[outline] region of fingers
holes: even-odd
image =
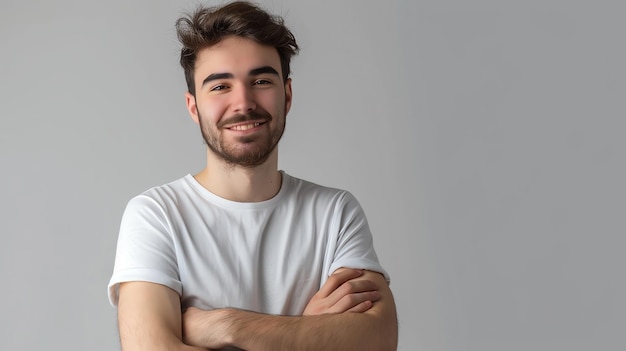
[[[347,311],[346,312],[362,313],[368,310],[373,306],[373,302],[369,300],[366,300],[355,306]]]
[[[355,309],[352,311],[365,311],[371,307],[375,301],[380,300],[380,295],[377,291],[377,286],[373,281],[354,278],[344,282],[325,298],[325,302],[327,305],[327,313],[341,313]],[[339,280],[349,275],[346,274],[341,276]]]
[[[338,302],[334,304],[330,312],[331,313],[342,313],[346,311],[355,312],[364,312],[371,308],[374,302],[380,300],[380,294],[376,291],[366,291],[368,292],[356,293],[343,296]]]
[[[342,299],[348,298],[353,295],[356,296],[363,296],[356,293],[373,292],[377,290],[377,287],[375,283],[369,280],[351,280],[344,283],[339,287],[332,292],[328,297],[328,301],[332,304],[336,304]]]
[[[364,271],[355,269],[341,268],[331,275],[319,291],[314,295],[305,308],[303,315],[317,315],[331,313],[358,312],[364,312],[370,309],[374,303],[381,298],[378,291],[378,287],[374,281],[367,279],[357,279],[364,274]]]
[[[334,274],[330,275],[326,282],[318,292],[319,295],[324,298],[327,297],[343,284],[349,281],[362,275],[363,271],[361,270],[344,268],[337,270]]]
[[[196,307],[190,306],[183,310],[183,313],[187,313],[188,312],[193,313],[197,311],[200,311],[200,309]]]

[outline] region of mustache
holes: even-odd
[[[269,113],[263,110],[254,110],[244,114],[237,114],[229,118],[220,120],[217,124],[217,128],[222,128],[226,125],[240,123],[248,121],[261,121],[266,122],[271,121],[272,117]]]

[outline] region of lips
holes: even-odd
[[[246,114],[237,114],[229,118],[224,118],[217,122],[217,129],[224,129],[234,131],[244,131],[251,130],[258,127],[270,122],[272,118],[270,114],[263,110],[253,110],[255,111],[250,111]]]
[[[227,129],[238,131],[243,131],[251,129],[259,126],[265,122],[253,122],[255,123],[243,124],[242,124],[230,127]]]

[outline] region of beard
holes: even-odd
[[[204,124],[199,110],[198,112],[199,122],[202,135],[207,146],[212,152],[224,161],[230,166],[238,166],[246,168],[252,168],[263,164],[269,157],[276,147],[281,138],[285,128],[285,118],[279,119],[277,124],[274,130],[270,130],[269,134],[257,133],[253,135],[236,137],[236,140],[226,141],[221,132],[225,125],[250,121],[257,121],[262,120],[263,125],[269,125],[273,118],[269,113],[264,110],[256,110],[245,114],[238,114],[227,119],[221,120],[213,127]]]

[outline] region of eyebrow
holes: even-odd
[[[233,74],[229,73],[213,73],[208,76],[203,80],[202,85],[203,86],[212,81],[216,80],[227,79],[231,79],[234,77]]]
[[[256,68],[249,71],[248,76],[255,76],[263,74],[270,74],[274,75],[279,76],[279,74],[275,69],[270,66],[261,66],[263,67]],[[231,73],[213,73],[208,76],[203,80],[202,85],[203,86],[210,82],[215,80],[226,79],[231,79],[235,76]]]
[[[269,66],[265,66],[254,69],[252,69],[249,73],[250,76],[254,76],[262,74],[272,74],[278,76],[279,76],[278,72],[273,68]]]

